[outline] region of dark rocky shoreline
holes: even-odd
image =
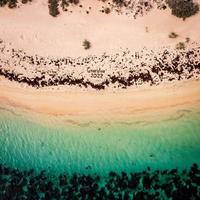
[[[144,199],[148,200],[152,199],[157,200],[165,199],[180,200],[187,200],[192,199],[196,200],[200,198],[200,171],[197,164],[193,164],[190,169],[181,171],[176,169],[152,171],[149,167],[145,170],[141,172],[133,172],[129,174],[125,172],[120,173],[110,172],[107,178],[103,179],[98,174],[90,175],[78,174],[74,173],[73,175],[63,174],[53,177],[48,176],[44,170],[37,174],[33,169],[27,170],[21,170],[4,166],[5,165],[0,164],[0,200],[26,200],[24,199],[32,200],[42,199],[47,200],[54,199],[58,200],[62,199],[71,200],[79,199],[84,200],[88,199],[105,200],[140,200]]]
[[[93,56],[73,58],[68,57],[59,59],[37,56],[39,55],[30,56],[21,50],[16,50],[12,48],[8,48],[2,43],[0,47],[1,56],[0,57],[0,75],[11,81],[22,83],[37,88],[65,85],[70,86],[76,86],[84,88],[92,88],[98,90],[102,90],[108,88],[121,88],[123,89],[146,84],[150,86],[157,85],[167,82],[194,79],[200,79],[200,47],[198,46],[189,49],[181,50],[176,50],[168,48],[163,48],[157,52],[145,49],[139,52],[132,52],[127,49],[116,54],[110,55],[104,54],[100,56]]]

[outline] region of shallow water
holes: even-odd
[[[104,176],[111,171],[121,172],[139,171],[145,169],[149,166],[153,169],[179,168],[181,169],[190,167],[193,162],[200,164],[200,113],[196,110],[185,113],[181,117],[176,119],[138,126],[134,125],[125,125],[114,124],[109,126],[105,126],[100,129],[95,126],[81,127],[63,125],[53,126],[43,125],[29,121],[5,109],[1,109],[0,114],[0,163],[4,163],[8,166],[23,169],[28,169],[33,168],[37,171],[45,169],[51,174],[55,174],[65,172],[71,173],[75,172],[84,173],[97,173]]]

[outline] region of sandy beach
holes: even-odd
[[[74,6],[70,7],[70,12],[61,12],[57,18],[52,18],[49,14],[47,9],[48,3],[44,0],[36,0],[29,5],[22,5],[20,8],[13,10],[6,8],[0,8],[0,16],[1,20],[0,33],[0,38],[12,44],[15,48],[24,50],[29,54],[33,55],[34,54],[45,56],[61,57],[68,56],[74,57],[92,55],[100,55],[105,52],[109,54],[115,53],[121,49],[125,49],[127,48],[133,50],[142,49],[144,46],[148,48],[158,48],[161,46],[174,46],[179,42],[185,41],[185,37],[189,37],[191,41],[200,42],[199,34],[200,24],[199,26],[200,14],[198,14],[189,18],[184,21],[181,19],[171,15],[171,11],[169,9],[163,10],[153,9],[148,12],[144,12],[143,16],[139,16],[135,19],[130,15],[126,15],[126,13],[119,15],[115,12],[108,14],[100,13],[102,6],[106,7],[108,3],[102,3],[101,1],[85,0],[80,3],[84,7]],[[82,42],[84,39],[90,40],[93,47],[86,52],[82,47]],[[168,37],[171,31],[172,32],[178,33],[179,37],[173,40]],[[89,10],[91,6],[90,14],[86,14],[85,10]],[[136,8],[132,10],[135,12]]]
[[[102,92],[92,91],[85,92],[85,91],[65,89],[60,88],[60,90],[46,89],[37,90],[33,88],[22,88],[16,85],[14,86],[9,82],[1,80],[0,89],[1,90],[0,97],[0,101],[1,105],[6,105],[26,110],[31,112],[63,117],[72,121],[87,122],[104,122],[108,121],[113,122],[127,122],[131,121],[160,120],[164,118],[177,117],[181,114],[176,112],[178,109],[183,111],[192,108],[199,108],[200,104],[200,92],[199,81],[193,80],[177,83],[172,83],[165,86],[157,86],[135,89],[122,90],[117,92],[103,91]],[[162,113],[169,113],[169,115],[162,116]]]
[[[28,5],[23,5],[12,11],[7,8],[1,8],[0,16],[1,20],[0,36],[2,40],[1,67],[4,74],[14,73],[22,83],[26,76],[34,85],[39,78],[39,84],[45,85],[52,84],[52,77],[57,76],[55,87],[48,87],[36,90],[24,84],[17,84],[7,81],[1,76],[0,86],[1,90],[0,96],[1,102],[14,106],[18,106],[33,111],[47,114],[77,116],[97,115],[105,117],[112,115],[116,117],[120,114],[123,114],[172,108],[177,106],[198,103],[199,99],[199,41],[199,27],[200,13],[184,21],[171,15],[170,9],[163,10],[153,9],[134,19],[128,14],[118,14],[114,11],[108,15],[98,12],[104,3],[100,2],[94,4],[88,0],[83,2],[84,9],[91,7],[91,12],[87,14],[77,7],[72,7],[72,12],[61,13],[55,20],[46,12],[42,11],[47,5],[46,1],[36,1]],[[114,82],[110,89],[96,92],[86,88],[77,89],[80,87],[61,86],[57,83],[60,77],[70,77],[75,82],[75,77],[79,81],[77,85],[83,80],[85,85],[102,82],[108,85],[108,81]],[[116,89],[114,77],[120,75],[116,83],[117,87],[124,87],[123,83],[125,78],[132,79],[125,86],[134,85],[125,91]],[[186,38],[191,38],[184,51],[175,50],[176,43],[185,42]],[[103,70],[102,78],[92,78],[89,70],[98,70]],[[84,49],[81,44],[84,39],[91,40],[92,48],[88,50]],[[178,33],[178,37],[173,39],[168,36],[172,32]],[[139,59],[131,57],[137,50],[140,51]],[[134,78],[135,74],[143,73],[143,79]],[[136,84],[142,84],[141,80],[148,80],[140,89]],[[130,51],[134,52],[127,56],[123,55],[123,51]],[[65,66],[64,61],[60,63],[66,57],[70,57]],[[189,62],[195,65],[195,69],[191,69],[191,64],[185,67]],[[30,15],[27,15],[32,9],[37,10]],[[188,56],[188,52],[193,48],[193,54]],[[132,77],[127,77],[131,70],[133,74]],[[65,88],[66,92],[61,92],[59,88]],[[168,69],[168,65],[172,65],[173,69]],[[166,56],[163,52],[169,51]],[[152,72],[161,69],[158,73]],[[164,61],[159,59],[167,57]],[[174,80],[172,83],[164,82]],[[155,83],[155,87],[149,86]],[[161,63],[165,63],[164,68]],[[91,55],[98,56],[93,58]]]
[[[199,47],[200,39],[198,34],[200,27],[198,22],[200,19],[200,13],[184,20],[173,16],[169,8],[164,9],[157,9],[164,1],[157,1],[151,0],[147,5],[139,1],[132,1],[131,8],[130,5],[119,12],[114,6],[111,10],[112,12],[108,14],[102,13],[102,8],[109,7],[111,0],[104,3],[100,1],[95,2],[90,0],[80,1],[79,5],[71,5],[66,12],[60,10],[60,14],[56,18],[52,18],[48,12],[43,11],[48,7],[46,0],[40,1],[37,0],[26,5],[20,4],[17,9],[1,8],[0,16],[1,20],[0,33],[0,48],[1,52],[0,57],[0,74],[10,80],[26,83],[31,86],[38,87],[68,85],[82,86],[88,88],[100,89],[111,88],[126,88],[130,86],[134,87],[142,84],[157,85],[163,82],[183,80],[184,81],[191,78],[199,79],[200,70],[199,63],[200,51]],[[91,48],[87,50],[83,48],[82,44],[84,40],[88,40],[91,44]],[[178,43],[185,44],[184,49],[180,50],[176,48]],[[175,34],[175,38],[170,37],[171,32]]]

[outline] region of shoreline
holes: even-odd
[[[50,89],[48,90],[36,89],[28,87],[26,88],[22,88],[15,86],[11,82],[5,81],[0,81],[0,88],[1,92],[0,97],[0,105],[10,106],[14,108],[18,108],[23,111],[26,115],[34,114],[38,115],[41,120],[45,122],[45,116],[56,118],[57,122],[61,122],[65,124],[79,124],[80,126],[89,125],[93,123],[101,124],[110,123],[119,123],[130,124],[137,121],[139,124],[145,121],[160,121],[168,119],[172,115],[172,119],[180,116],[182,111],[187,111],[187,108],[200,108],[200,87],[198,87],[200,81],[195,80],[186,81],[167,84],[164,86],[155,86],[135,89],[119,90],[114,92],[110,91],[104,91],[100,92],[94,91],[83,91],[70,89],[66,90],[54,91]]]

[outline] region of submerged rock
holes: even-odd
[[[53,179],[48,176],[45,171],[41,171],[40,173],[36,174],[33,169],[26,171],[21,171],[18,169],[13,169],[0,164],[0,200],[15,199],[82,199],[117,199],[121,200],[138,199],[138,200],[145,199],[169,199],[199,199],[200,195],[200,171],[197,164],[193,164],[189,170],[180,171],[177,169],[158,171],[160,170],[152,171],[148,166],[147,170],[140,173],[130,173],[123,172],[119,174],[115,172],[110,172],[107,177],[101,179],[99,175],[87,175],[74,173],[73,175],[60,174],[58,177],[54,176]]]

